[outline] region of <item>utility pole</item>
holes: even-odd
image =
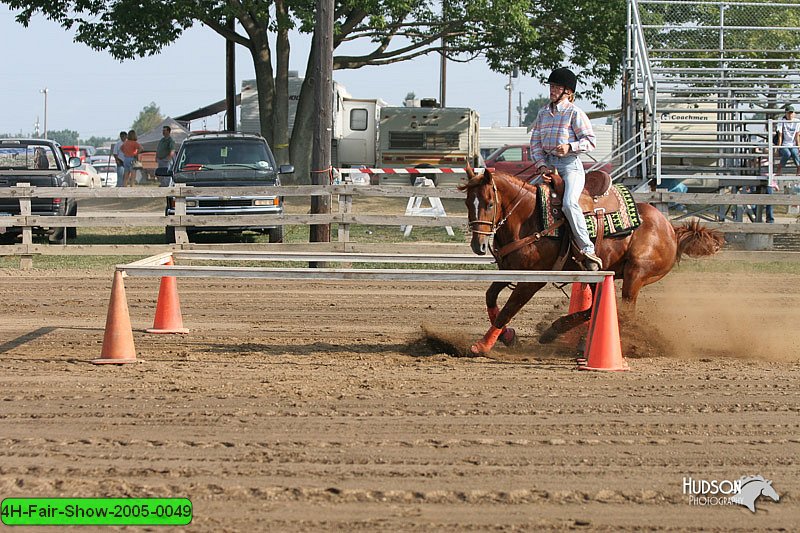
[[[331,167],[331,141],[333,86],[332,76],[333,64],[333,20],[334,0],[317,0],[316,23],[313,46],[318,50],[317,61],[313,68],[315,104],[317,111],[315,115],[312,151],[312,160],[311,181],[313,185],[330,185]],[[310,226],[310,242],[330,242],[330,224],[319,224]],[[311,214],[330,214],[331,197],[327,196],[313,196],[311,203]],[[318,263],[311,266],[323,266]]]
[[[440,105],[442,108],[446,107],[446,77],[447,55],[446,57],[447,49],[447,41],[445,33],[443,33],[441,39],[440,66],[440,92],[439,97]],[[444,20],[446,11],[447,11],[448,0],[442,0],[442,20]]]
[[[508,82],[505,88],[508,92],[508,111],[507,126],[511,128],[512,106],[513,92],[512,75],[513,74],[509,73]]]
[[[231,132],[236,131],[236,105],[235,101],[236,97],[235,60],[235,41],[226,38],[226,130]],[[235,18],[230,16],[226,22],[226,28],[231,32],[235,32]]]
[[[40,90],[40,93],[44,94],[44,134],[43,138],[47,140],[47,102],[48,98],[47,97],[48,93],[48,89],[44,88],[43,90]]]

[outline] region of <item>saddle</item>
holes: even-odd
[[[609,174],[599,169],[586,174],[585,184],[579,200],[579,204],[584,214],[595,215],[619,211],[622,207],[617,195],[609,194],[612,181]],[[562,205],[565,187],[563,179],[556,171],[547,175],[551,180],[551,205],[560,210]]]

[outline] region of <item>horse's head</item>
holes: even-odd
[[[761,488],[761,494],[770,498],[774,501],[779,501],[780,497],[772,486],[772,481],[767,481]]]
[[[466,170],[468,182],[459,186],[459,190],[466,191],[466,202],[469,223],[469,227],[472,233],[471,246],[474,253],[478,255],[485,255],[490,249],[490,237],[494,235],[499,215],[497,191],[491,172],[486,168],[482,174],[476,174],[469,166]]]

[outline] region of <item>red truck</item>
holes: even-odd
[[[487,157],[485,161],[485,167],[490,168],[494,168],[499,171],[513,175],[527,180],[536,174],[536,169],[530,157],[530,146],[527,144],[516,144],[512,145],[506,145],[498,149]],[[582,154],[584,168],[587,170],[596,164],[589,154]],[[610,163],[605,163],[597,169],[610,173],[612,168]]]

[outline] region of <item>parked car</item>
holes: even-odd
[[[203,132],[193,134],[184,140],[177,153],[173,170],[161,168],[155,170],[163,185],[185,184],[195,187],[229,187],[280,186],[280,175],[294,173],[293,165],[277,166],[271,150],[265,139],[259,135],[227,132]],[[278,216],[283,214],[283,199],[278,195],[238,195],[232,190],[229,196],[196,196],[186,198],[186,210],[188,215],[218,216],[223,215],[273,215]],[[212,231],[260,231],[268,234],[270,242],[283,242],[283,227],[279,225],[238,225],[233,227],[222,224],[218,226],[202,226],[187,228],[187,232]],[[170,196],[167,200],[166,216],[175,215],[175,198]],[[166,238],[168,244],[176,241],[174,227],[167,227]]]
[[[527,180],[536,174],[537,170],[534,166],[530,156],[530,146],[527,144],[515,144],[513,145],[506,145],[498,149],[487,157],[485,162],[485,166]],[[581,154],[584,169],[587,170],[594,166],[596,162],[589,152],[586,154]],[[611,173],[612,167],[609,163],[605,163],[597,169]]]
[[[62,150],[66,157],[79,157],[82,162],[86,161],[87,157],[90,155],[86,149],[87,148],[71,145],[60,146]]]
[[[90,164],[96,167],[100,164],[112,164],[116,165],[116,161],[112,154],[97,154],[88,157],[86,161]]]
[[[70,170],[80,165],[80,159],[76,157],[66,160],[60,146],[54,141],[42,139],[0,139],[0,187],[12,187],[20,183],[27,183],[36,187],[76,187]],[[31,203],[31,213],[37,216],[77,216],[77,204],[75,198],[32,198]],[[22,227],[3,227],[1,221],[3,216],[20,216],[20,202],[16,197],[0,198],[0,242],[6,244],[13,243],[22,232]],[[32,230],[37,234],[47,235],[51,241],[61,241],[64,235],[64,227],[36,227]],[[74,238],[77,232],[75,227],[66,229],[66,238]]]
[[[82,163],[79,167],[75,168],[70,171],[75,182],[80,187],[85,187],[96,188],[102,187],[102,182],[101,177],[95,167],[87,163]]]
[[[117,187],[117,169],[116,162],[112,160],[109,164],[107,160],[104,162],[97,163],[92,165],[100,176],[101,184],[104,187]]]

